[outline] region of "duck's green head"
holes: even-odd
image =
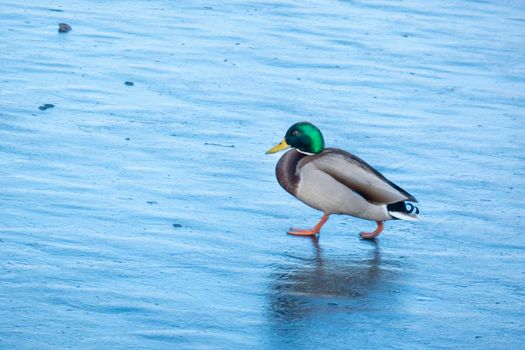
[[[324,149],[324,139],[320,130],[314,125],[308,122],[300,122],[292,125],[287,131],[284,139],[277,145],[267,151],[266,154],[275,153],[290,147],[294,148],[304,153],[315,154],[322,152]]]

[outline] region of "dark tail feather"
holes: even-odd
[[[394,203],[390,204],[387,204],[387,210],[391,216],[395,219],[407,220],[411,221],[415,221],[419,220],[419,209],[411,203],[406,202],[402,201]]]

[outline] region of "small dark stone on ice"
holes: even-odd
[[[46,110],[50,108],[54,108],[55,106],[52,104],[45,104],[38,107],[41,110]]]
[[[129,141],[131,139],[129,138],[125,138],[126,141]]]
[[[124,84],[128,86],[133,86],[134,84],[134,83],[130,81],[126,81]]]
[[[176,223],[172,225],[174,228],[180,228],[183,226],[180,224]]]
[[[66,33],[72,30],[72,28],[69,24],[65,23],[59,23],[59,27],[58,32],[61,33]]]

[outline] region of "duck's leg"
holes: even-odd
[[[377,225],[377,229],[371,232],[362,232],[360,233],[360,237],[363,239],[373,239],[379,235],[383,230],[384,226],[382,221],[376,221]]]
[[[288,231],[288,234],[292,235],[303,236],[311,236],[315,235],[319,233],[322,226],[325,224],[329,217],[329,214],[324,214],[320,221],[311,229],[310,230],[306,230],[295,228],[290,228],[290,231]]]

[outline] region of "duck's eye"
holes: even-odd
[[[299,130],[294,130],[292,133],[293,136],[298,136],[300,134]]]

